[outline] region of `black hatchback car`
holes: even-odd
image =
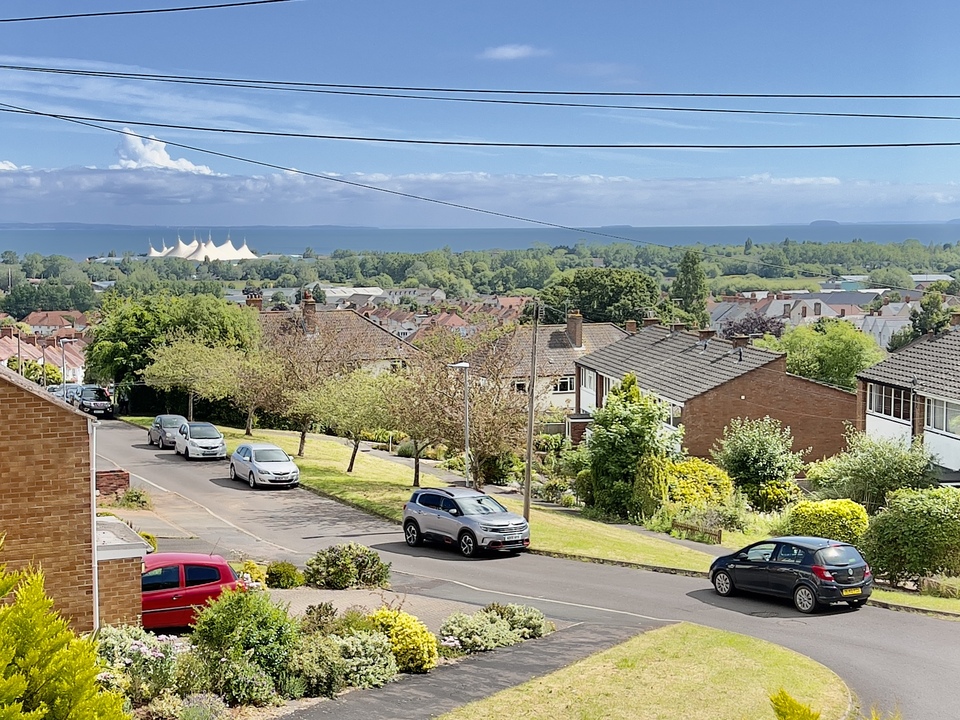
[[[869,566],[854,546],[829,539],[813,537],[781,537],[755,543],[733,554],[717,558],[711,566],[709,576],[719,596],[728,596],[739,590],[790,598],[801,613],[814,613],[822,605],[845,602],[854,608],[859,608],[867,601],[873,589],[873,578]]]

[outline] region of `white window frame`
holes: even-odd
[[[596,385],[597,373],[593,370],[582,366],[581,371],[581,387],[587,390],[596,391]]]
[[[528,380],[514,380],[511,385],[513,390],[519,393],[527,394],[528,390]]]
[[[572,375],[568,376],[561,376],[553,383],[553,393],[573,393],[575,389],[575,376]]]
[[[909,389],[874,383],[869,383],[867,387],[867,410],[874,414],[905,422],[912,422],[913,392]]]
[[[925,400],[925,415],[924,426],[926,430],[931,430],[955,437],[960,437],[960,404],[945,400],[928,397]]]

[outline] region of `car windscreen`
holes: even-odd
[[[490,496],[482,495],[481,496],[465,497],[457,498],[457,501],[464,515],[482,515],[507,512],[506,508]]]
[[[170,417],[165,417],[161,418],[160,425],[165,428],[178,427],[183,423],[183,418],[175,416]]]
[[[101,401],[109,401],[109,397],[105,391],[101,388],[89,388],[83,390],[81,397],[86,400]]]
[[[289,462],[289,458],[285,452],[279,449],[259,449],[254,452],[254,458],[256,462]]]
[[[219,439],[220,435],[214,426],[206,425],[192,425],[190,428],[190,437],[194,439]]]
[[[845,545],[837,545],[820,549],[817,553],[817,557],[818,563],[827,566],[846,566],[859,565],[865,562],[859,552],[853,546]]]

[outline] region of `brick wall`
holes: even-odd
[[[101,561],[98,564],[100,620],[102,624],[139,624],[141,615],[141,588],[140,584],[142,559],[138,557]]]
[[[707,457],[714,442],[722,436],[724,427],[735,417],[759,419],[767,415],[790,427],[794,440],[794,450],[812,448],[805,458],[810,461],[833,455],[845,448],[845,423],[857,423],[857,394],[838,389],[785,373],[785,359],[780,359],[722,385],[688,402],[683,409],[682,421],[686,429],[684,443],[691,455]]]
[[[0,444],[0,533],[6,536],[0,560],[12,569],[32,564],[44,570],[46,589],[60,612],[69,619],[76,630],[87,631],[93,628],[93,568],[90,449],[87,419],[53,399],[44,391],[3,368],[0,372],[0,426],[9,430],[8,440]]]
[[[125,492],[129,487],[129,472],[124,470],[113,470],[99,471],[96,471],[96,487],[101,495],[107,495]]]

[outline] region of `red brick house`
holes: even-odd
[[[635,375],[640,389],[657,397],[671,407],[671,425],[684,427],[684,445],[692,456],[709,457],[711,446],[722,436],[724,427],[734,418],[758,419],[768,416],[791,428],[795,449],[811,448],[808,461],[833,455],[845,448],[844,433],[847,423],[855,424],[857,417],[857,396],[852,392],[787,373],[785,355],[750,346],[746,337],[727,340],[717,338],[712,330],[686,332],[681,325],[667,328],[652,322],[638,329],[628,337],[577,360],[576,395],[576,416],[586,421],[590,413],[602,406],[606,395],[628,373]]]

